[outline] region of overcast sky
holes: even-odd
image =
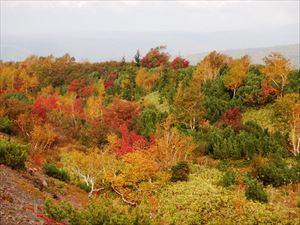
[[[299,1],[199,1],[108,1],[19,1],[5,1],[1,0],[1,35],[22,35],[43,34],[48,33],[53,34],[69,32],[89,32],[112,31],[182,31],[203,32],[254,29],[299,23]]]

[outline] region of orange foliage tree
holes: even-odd
[[[123,100],[116,98],[114,98],[112,102],[108,107],[103,110],[103,117],[106,124],[114,129],[118,130],[122,125],[126,125],[131,130],[134,126],[137,118],[140,112],[140,107],[139,103],[130,101]]]

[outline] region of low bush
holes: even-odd
[[[212,155],[215,159],[235,159],[233,160],[242,159],[251,159],[257,154],[267,155],[271,153],[275,153],[280,155],[284,157],[287,156],[288,152],[282,145],[281,141],[277,138],[272,137],[268,131],[263,129],[254,122],[247,122],[238,133],[232,129],[228,127],[223,129],[217,128],[213,128],[208,130],[206,136],[207,143],[205,152]]]
[[[228,187],[235,184],[236,178],[236,174],[233,172],[225,172],[222,178],[222,184],[224,187]]]
[[[87,192],[90,192],[91,191],[91,187],[89,186],[84,182],[81,182],[77,184],[78,187],[83,190]]]
[[[171,180],[172,182],[183,181],[187,181],[190,171],[188,163],[184,161],[180,161],[182,162],[179,162],[171,168],[172,173]]]
[[[222,177],[222,172],[216,169],[209,168],[204,166],[198,166],[198,170],[189,175],[189,182],[181,182],[171,183],[167,185],[158,193],[158,203],[157,218],[165,224],[177,224],[183,225],[200,224],[287,224],[300,224],[300,219],[298,215],[298,209],[292,208],[287,208],[279,204],[263,204],[257,201],[247,201],[242,192],[237,191],[237,189],[230,189],[217,185]]]
[[[27,146],[15,143],[14,142],[2,139],[0,139],[0,164],[4,164],[11,167],[15,169],[21,169],[25,167],[25,162],[27,158]]]
[[[275,187],[277,187],[291,183],[295,183],[300,181],[300,165],[299,161],[296,165],[292,166],[289,166],[285,161],[285,160],[278,156],[273,156],[270,162],[260,167],[256,168],[256,171],[258,179],[262,181],[264,185],[268,185],[270,184]]]
[[[263,203],[267,203],[268,202],[268,198],[267,194],[264,189],[263,186],[264,185],[259,184],[256,180],[252,179],[248,179],[247,182],[247,187],[245,193],[246,198],[249,200],[258,201]]]
[[[9,99],[14,99],[25,103],[29,103],[30,101],[26,95],[25,94],[16,92],[17,93],[7,93],[3,95],[4,98]]]
[[[12,125],[12,121],[7,117],[4,117],[0,118],[0,131],[3,132],[7,133],[10,132],[11,127]]]
[[[51,201],[50,199],[46,199],[44,206],[44,208],[46,212],[48,215],[49,216],[54,219],[60,221],[67,218],[70,213],[74,211],[72,206],[70,204],[63,201],[58,205],[54,205]]]
[[[118,201],[111,199],[101,197],[91,200],[87,208],[81,208],[77,209],[68,203],[63,201],[58,204],[53,204],[50,200],[46,200],[45,204],[45,208],[47,215],[56,220],[61,221],[67,221],[68,224],[75,225],[81,224],[88,225],[130,225],[134,224],[139,225],[139,224],[148,225],[154,225],[155,223],[151,221],[149,214],[143,207],[131,207],[127,205],[122,204]]]
[[[68,173],[64,169],[60,169],[56,167],[56,165],[48,163],[47,163],[43,165],[43,169],[46,175],[47,174],[49,176],[56,178],[63,181],[70,181],[70,177]]]

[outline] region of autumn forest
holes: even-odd
[[[111,225],[142,224],[156,225],[229,224],[300,224],[300,70],[293,67],[288,58],[275,52],[263,58],[263,64],[252,64],[250,56],[235,58],[215,51],[211,52],[194,66],[181,56],[171,58],[164,46],[150,49],[144,56],[138,50],[133,59],[103,62],[78,61],[67,53],[61,57],[47,56],[31,56],[20,62],[0,62],[0,173],[7,174],[0,179],[3,185],[15,176],[14,184],[29,198],[21,200],[26,207],[15,211],[28,212],[33,217],[45,224]],[[17,202],[12,192],[0,192],[1,211]],[[24,216],[14,216],[26,224]]]

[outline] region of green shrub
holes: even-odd
[[[263,185],[259,184],[256,180],[252,179],[248,179],[247,182],[247,187],[245,193],[246,198],[250,200],[258,201],[263,203],[267,203],[268,201],[268,197],[265,191],[264,190]]]
[[[156,105],[150,105],[145,107],[144,108],[142,112],[141,112],[137,122],[138,123],[139,131],[140,134],[148,138],[150,137],[150,135],[155,133],[157,123],[159,123],[166,115],[166,113],[162,113],[154,106]]]
[[[48,163],[47,163],[43,165],[43,169],[46,175],[47,174],[49,176],[56,178],[63,181],[69,181],[70,179],[70,177],[68,173],[64,169],[60,169],[56,167],[56,165]]]
[[[171,168],[172,173],[171,180],[172,182],[183,181],[187,181],[190,171],[188,163],[184,161],[180,161],[182,162],[179,162]]]
[[[12,121],[7,117],[3,117],[1,118],[0,119],[0,131],[7,133],[10,132],[10,129],[12,125]]]
[[[91,187],[86,184],[87,183],[81,182],[77,184],[78,187],[83,190],[87,192],[90,192],[91,191]]]
[[[257,154],[267,155],[271,153],[275,153],[285,157],[288,153],[282,145],[281,140],[276,137],[271,136],[268,130],[264,130],[258,125],[254,122],[250,121],[252,122],[247,122],[239,132],[235,132],[232,128],[227,127],[224,129],[217,128],[213,128],[208,130],[206,135],[206,139],[207,143],[205,152],[212,155],[215,159],[235,159],[233,160],[242,159],[246,159],[248,160],[252,158]]]
[[[23,145],[17,144],[13,142],[2,139],[0,139],[0,164],[4,164],[11,167],[15,169],[19,168],[21,169],[25,167],[25,162],[27,158],[27,146]]]
[[[74,211],[72,206],[70,204],[63,201],[58,205],[54,205],[51,201],[50,199],[46,199],[44,206],[45,212],[46,210],[47,215],[54,219],[58,221],[62,221],[62,220],[67,218],[67,217],[71,214],[69,213]]]
[[[254,201],[244,201],[244,197],[242,193],[238,193],[235,189],[230,189],[217,185],[222,176],[222,172],[216,169],[198,165],[198,170],[190,174],[188,182],[184,182],[170,183],[158,192],[158,202],[160,202],[157,212],[157,217],[166,224],[186,225],[197,224],[216,224],[214,225],[228,224],[299,224],[300,220],[298,214],[298,209],[288,208],[284,206],[275,204],[264,204]],[[239,203],[242,199],[240,210],[237,210],[236,199]]]
[[[227,160],[222,160],[218,163],[217,168],[218,169],[221,171],[226,172],[228,170],[229,166],[229,161]]]
[[[8,94],[4,94],[3,97],[7,99],[14,99],[20,101],[24,103],[28,103],[30,102],[28,98],[25,94],[21,93],[6,93]]]
[[[146,225],[155,224],[150,220],[149,212],[139,206],[137,207],[131,207],[127,205],[122,204],[118,201],[109,198],[99,197],[99,198],[91,200],[86,208],[75,208],[70,204],[63,201],[58,204],[53,204],[50,200],[46,200],[45,204],[45,208],[47,215],[54,219],[58,221],[66,221],[72,225],[139,225],[141,224]]]
[[[222,184],[224,187],[228,187],[235,184],[235,182],[236,176],[234,172],[225,172],[222,178]]]
[[[300,209],[300,200],[299,198],[296,202],[297,207],[299,207]]]
[[[270,162],[256,169],[256,174],[257,172],[258,179],[262,181],[264,185],[268,185],[271,184],[272,186],[277,187],[291,183],[295,183],[300,181],[300,167],[298,162],[298,164],[294,166],[290,166],[279,156],[274,155]]]

